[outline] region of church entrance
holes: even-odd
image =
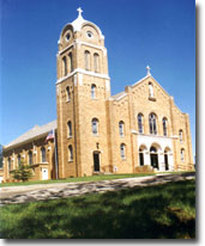
[[[94,172],[99,172],[100,170],[100,153],[98,152],[94,152],[93,155],[94,168]]]
[[[157,150],[155,147],[151,147],[150,150],[150,157],[151,165],[154,169],[155,168],[159,169],[158,161],[158,157]]]

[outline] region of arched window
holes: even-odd
[[[86,70],[90,70],[91,66],[90,56],[90,52],[89,51],[85,51],[84,55],[85,57],[84,56],[85,62],[85,68]]]
[[[167,123],[167,119],[165,118],[164,117],[162,121],[163,127],[163,135],[166,136],[168,135]]]
[[[183,130],[179,130],[179,138],[181,144],[183,141]]]
[[[119,133],[122,138],[124,135],[124,123],[125,122],[121,121],[119,123]]]
[[[65,56],[62,58],[63,64],[63,75],[66,76],[67,74],[67,60]]]
[[[152,98],[154,97],[154,92],[153,85],[150,81],[149,84],[149,97]]]
[[[46,162],[46,151],[45,147],[41,147],[41,160],[42,162]]]
[[[93,84],[91,86],[91,98],[94,99],[96,98],[96,86],[97,85]]]
[[[157,133],[157,128],[156,115],[153,113],[152,112],[149,116],[149,122],[150,134],[152,134],[156,135]]]
[[[138,131],[141,135],[144,131],[143,122],[143,116],[140,112],[138,115]]]
[[[181,149],[180,153],[181,157],[181,161],[184,162],[185,160],[185,150],[183,149]]]
[[[96,52],[94,55],[94,72],[99,73],[100,70],[99,65],[99,56]]]
[[[92,121],[92,133],[95,135],[99,134],[98,133],[98,126],[99,122],[97,118],[93,118]]]
[[[121,159],[125,159],[126,157],[126,152],[125,154],[126,150],[126,147],[124,143],[123,142],[120,146],[120,151]]]
[[[11,158],[9,156],[8,161],[8,171],[11,171]]]
[[[68,148],[68,159],[69,161],[73,161],[73,150],[72,145],[69,145]]]
[[[70,91],[70,87],[68,86],[67,85],[66,90],[67,101],[70,101],[71,95]]]
[[[19,153],[17,157],[18,166],[21,166],[21,155]]]
[[[68,57],[69,59],[69,72],[72,72],[73,70],[73,64],[72,53],[69,53]]]
[[[32,165],[33,163],[33,156],[32,151],[29,151],[28,154],[29,159],[28,157],[29,160],[29,165]]]
[[[68,127],[68,137],[72,137],[72,125],[71,121],[68,121],[67,125]]]

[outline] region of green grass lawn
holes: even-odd
[[[191,238],[195,238],[195,181],[185,181],[141,188],[141,187],[131,188],[113,192],[108,192],[99,194],[95,193],[71,198],[14,205],[7,205],[0,208],[0,234],[2,238],[18,239],[27,238],[25,239],[60,238],[148,238],[183,238],[187,239]]]
[[[63,179],[53,180],[43,180],[23,182],[5,183],[0,184],[0,188],[1,187],[18,186],[23,185],[43,184],[62,183],[76,182],[87,181],[96,181],[105,180],[118,179],[125,178],[140,177],[152,175],[156,175],[156,173],[137,173],[135,174],[117,174],[99,175],[91,176],[72,178]],[[169,172],[172,173],[187,173],[185,172]],[[166,173],[168,173],[167,171]]]

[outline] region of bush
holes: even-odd
[[[32,174],[31,167],[29,165],[25,165],[23,161],[21,161],[21,163],[18,168],[19,169],[16,169],[9,172],[12,174],[13,178],[19,181],[23,181],[23,182],[27,181],[33,176]]]

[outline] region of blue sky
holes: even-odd
[[[83,17],[93,22],[99,26],[105,36],[105,45],[108,51],[109,74],[111,78],[112,95],[124,90],[125,86],[134,83],[146,75],[146,67],[148,63],[151,67],[151,72],[154,77],[170,95],[174,96],[176,105],[184,112],[190,113],[193,150],[195,154],[195,5],[194,0],[83,0],[0,0],[1,18],[1,62],[0,71],[1,75],[0,130],[0,143],[6,144],[37,124],[41,125],[56,119],[56,98],[55,94],[57,42],[61,31],[65,24],[74,20],[77,16],[77,9],[80,5],[83,10]]]

